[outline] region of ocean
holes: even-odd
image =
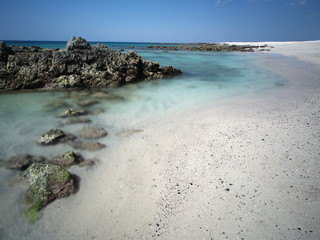
[[[90,125],[105,128],[109,133],[108,137],[97,140],[111,148],[122,141],[115,134],[120,131],[130,129],[141,129],[155,121],[160,121],[175,112],[235,96],[262,92],[285,86],[287,81],[282,77],[255,64],[256,60],[260,57],[257,53],[194,52],[190,51],[166,51],[155,49],[148,49],[148,45],[156,45],[153,43],[141,43],[101,42],[113,49],[126,51],[133,50],[146,59],[159,62],[161,66],[171,65],[182,70],[183,74],[172,79],[161,79],[137,83],[113,89],[99,89],[72,91],[44,91],[4,92],[0,94],[0,145],[1,159],[5,160],[13,156],[21,154],[42,155],[48,159],[73,149],[67,145],[60,145],[45,147],[37,145],[36,140],[51,128],[57,128],[78,136],[84,125],[80,124],[66,125],[64,120],[56,116],[68,107],[79,108],[78,103],[84,100],[88,100],[94,92],[102,90],[120,97],[115,100],[99,100],[99,103],[83,109],[92,114],[87,116],[93,121]],[[23,219],[23,207],[21,201],[25,187],[21,186],[12,186],[8,183],[20,172],[0,168],[0,216],[0,239],[33,239],[28,234],[32,226],[27,225]],[[7,45],[38,46],[44,48],[65,48],[66,42],[6,41]],[[107,148],[96,152],[78,151],[86,158],[97,158],[101,161],[116,161],[116,159],[105,159]],[[82,171],[79,177],[83,178],[86,171]]]

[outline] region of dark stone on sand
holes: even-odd
[[[12,90],[21,89],[37,89],[42,88],[47,89],[97,87],[117,87],[130,82],[134,82],[149,79],[171,77],[181,73],[181,71],[173,68],[161,67],[157,64],[148,69],[145,67],[147,62],[135,53],[131,51],[125,54],[115,50],[110,49],[102,44],[91,46],[85,39],[73,37],[68,43],[66,49],[57,50],[49,49],[43,49],[38,47],[6,46],[5,42],[0,42],[0,89]],[[148,65],[153,64],[149,62]]]
[[[26,219],[29,223],[35,222],[39,217],[38,212],[49,203],[56,199],[63,198],[68,196],[73,193],[77,190],[76,182],[73,176],[65,169],[61,167],[55,165],[43,163],[34,163],[26,169],[19,177],[19,178],[28,180],[28,189],[24,197],[24,202],[28,205],[28,209],[25,211],[24,215]]]
[[[68,144],[74,148],[77,149],[92,151],[97,151],[102,149],[106,147],[104,144],[97,142],[89,142],[73,141],[69,141]]]
[[[39,162],[44,162],[46,161],[45,157],[41,156],[34,156],[27,154],[23,154],[16,156],[12,157],[6,161],[5,160],[4,166],[9,169],[24,170],[28,168],[32,163]]]
[[[90,139],[96,139],[101,138],[108,135],[108,133],[105,129],[98,127],[84,127],[80,133],[80,137]]]

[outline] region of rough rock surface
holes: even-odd
[[[42,49],[38,47],[8,46],[3,42],[0,42],[0,89],[6,89],[10,90],[43,88],[48,89],[67,88],[90,87],[116,87],[126,83],[149,79],[171,77],[181,73],[180,70],[169,67],[160,67],[159,64],[144,60],[134,52],[130,51],[125,54],[119,52],[108,48],[102,44],[91,46],[85,39],[73,37],[67,44],[66,49]]]
[[[79,109],[70,108],[66,110],[59,114],[58,117],[64,118],[71,117],[76,117],[81,115],[85,115],[87,113],[83,110]]]
[[[180,50],[201,51],[213,51],[232,52],[254,52],[256,49],[268,47],[266,46],[262,46],[242,45],[229,44],[211,43],[213,44],[205,43],[196,43],[192,44],[176,44],[168,46],[166,45],[162,45],[148,46],[148,48],[153,49],[176,50]]]
[[[81,155],[76,153],[72,151],[67,151],[69,152],[66,152],[62,155],[61,156],[57,156],[51,159],[49,162],[51,164],[57,165],[61,167],[69,167],[73,165],[79,164],[83,159]]]
[[[76,191],[76,183],[74,179],[70,173],[65,169],[55,165],[43,163],[34,163],[29,167],[21,174],[20,178],[28,180],[28,189],[25,195],[25,202],[30,206],[25,212],[25,216],[27,221],[32,223],[38,219],[38,212],[46,205],[50,202],[58,198],[62,198],[68,196]]]
[[[45,162],[46,159],[44,157],[40,156],[34,156],[27,154],[23,154],[16,156],[12,157],[6,161],[5,160],[4,166],[9,169],[24,170],[28,168],[32,163],[37,162]]]
[[[38,143],[42,145],[49,145],[58,143],[65,142],[69,140],[73,140],[75,137],[69,134],[67,134],[62,131],[58,129],[51,129],[46,133],[44,134],[39,138]]]

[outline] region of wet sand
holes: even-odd
[[[294,42],[277,46],[269,52],[263,52],[257,64],[270,69],[288,78],[288,82],[281,87],[254,94],[231,98],[213,103],[199,106],[146,123],[142,132],[138,132],[128,137],[120,138],[118,144],[106,151],[107,155],[92,169],[71,169],[75,174],[86,171],[85,178],[81,179],[81,187],[78,193],[68,198],[53,202],[44,209],[42,219],[29,230],[24,239],[222,239],[320,239],[320,209],[320,138],[320,69],[319,62],[314,61],[314,54],[320,54],[317,42],[317,50],[309,52],[312,43],[301,45]]]

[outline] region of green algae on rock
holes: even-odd
[[[53,158],[49,161],[49,163],[60,166],[61,167],[69,167],[73,165],[79,164],[83,159],[81,155],[77,154],[76,153],[72,151],[67,151],[69,152],[66,152],[62,155],[61,156],[57,156]]]
[[[25,202],[30,206],[24,213],[25,217],[28,222],[32,223],[38,219],[38,214],[41,209],[53,200],[69,196],[72,192],[73,194],[76,190],[76,184],[74,179],[70,173],[65,169],[59,166],[43,163],[33,163],[30,167],[25,170],[20,176],[20,178],[28,180],[28,189],[25,195]]]

